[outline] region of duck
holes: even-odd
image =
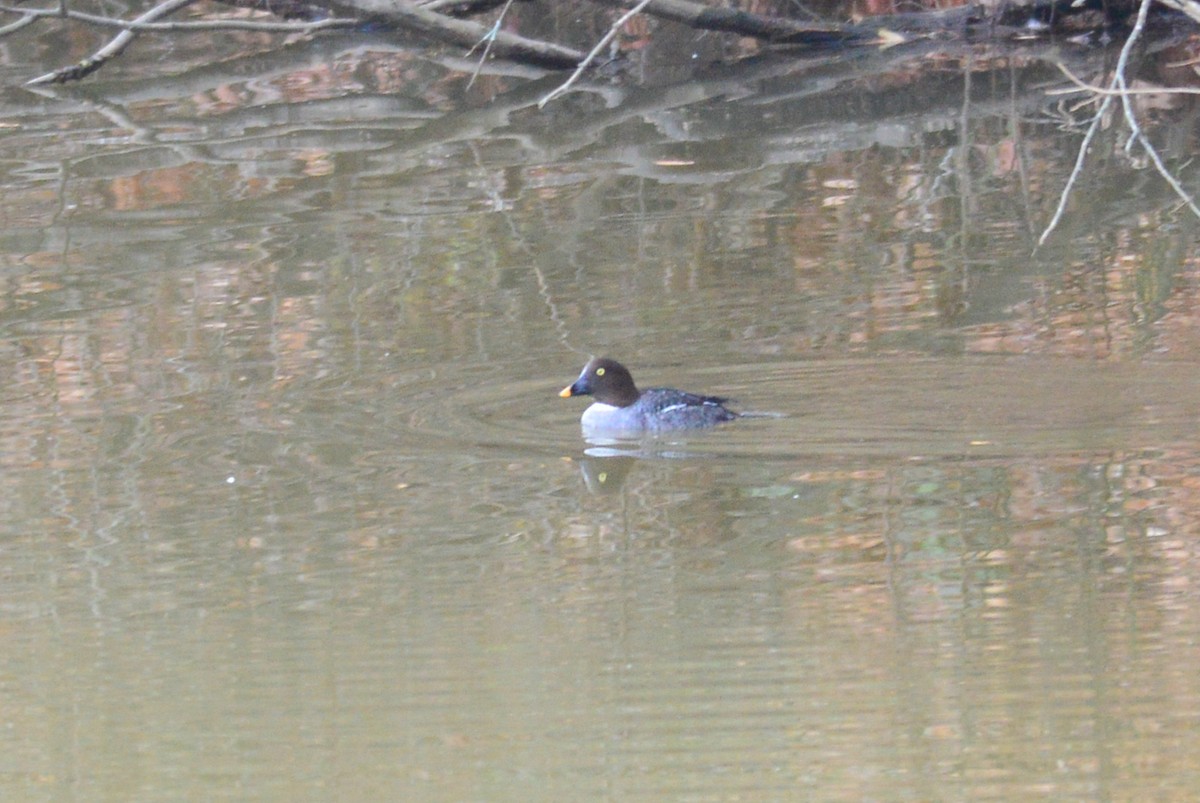
[[[564,398],[589,395],[595,400],[582,414],[581,426],[585,434],[643,434],[674,430],[702,429],[739,418],[740,414],[724,406],[728,400],[720,397],[695,394],[671,388],[657,387],[639,391],[629,370],[619,362],[609,357],[598,357],[590,360],[583,368],[578,378],[558,394]]]

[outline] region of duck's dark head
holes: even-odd
[[[598,402],[618,407],[624,407],[634,404],[640,396],[629,370],[615,360],[605,357],[591,359],[584,367],[577,380],[571,385],[563,389],[559,395],[564,398],[583,395],[591,395]]]

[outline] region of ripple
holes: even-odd
[[[412,434],[446,444],[465,446],[560,454],[579,446],[578,410],[569,405],[558,405],[556,380],[546,377],[504,382],[473,382],[446,392],[437,392],[437,380],[405,389],[414,402],[407,421]]]
[[[711,367],[690,373],[688,387],[741,399],[738,408],[754,417],[710,430],[666,434],[641,440],[585,442],[577,421],[586,403],[558,399],[563,376],[537,375],[510,381],[494,382],[495,366],[471,366],[452,376],[442,373],[405,386],[397,403],[409,410],[406,422],[409,438],[437,449],[498,449],[542,454],[679,458],[695,457],[790,458],[839,455],[870,455],[902,458],[987,457],[1066,454],[1103,450],[1158,448],[1196,439],[1196,422],[1200,417],[1200,374],[1194,366],[1169,363],[1111,364],[1064,360],[966,358],[950,360],[873,359]],[[651,367],[640,370],[642,376],[662,374]]]

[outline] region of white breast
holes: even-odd
[[[615,427],[620,428],[621,408],[598,402],[594,402],[583,412],[581,419],[581,425],[586,429],[605,429]]]
[[[636,405],[623,408],[597,402],[585,409],[581,419],[581,427],[585,438],[599,437],[603,438],[616,437],[638,437],[644,435],[646,431],[645,422],[639,412],[634,409]]]

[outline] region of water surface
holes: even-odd
[[[1072,162],[1079,132],[1047,120],[1053,102],[1025,87],[1057,71],[1023,61],[944,76],[942,94],[813,110],[803,88],[905,75],[897,53],[863,55],[863,74],[762,59],[717,66],[689,82],[597,85],[540,114],[532,105],[559,78],[493,68],[470,90],[456,66],[362,37],[329,37],[262,56],[246,40],[222,39],[226,64],[206,68],[210,50],[180,51],[168,76],[154,44],[85,86],[34,96],[11,87],[46,68],[52,37],[17,42],[7,66],[0,328],[1,631],[10,643],[0,671],[6,799],[838,800],[1188,797],[1197,786],[1197,510],[1200,392],[1194,223],[1137,167],[1117,159],[1100,167],[1051,246],[1032,248]],[[622,358],[640,381],[726,395],[759,416],[714,430],[619,444],[587,444],[577,429],[583,402],[556,397],[591,352]],[[1168,141],[1188,119],[1163,112],[1157,131]]]

